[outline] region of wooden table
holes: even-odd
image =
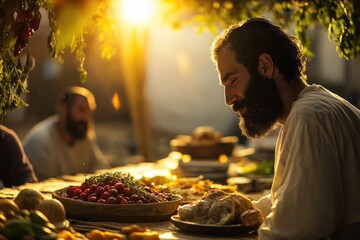
[[[159,222],[142,222],[134,223],[143,227],[147,227],[153,231],[156,231],[160,233],[160,240],[193,240],[210,239],[227,240],[231,239],[248,240],[253,240],[258,238],[256,234],[247,233],[230,236],[220,235],[209,235],[205,232],[199,233],[189,233],[182,231],[177,228],[169,221],[163,221]],[[76,230],[80,232],[87,232],[93,229],[97,229],[117,232],[121,227],[126,226],[133,223],[126,223],[104,222],[93,222],[74,220],[70,220],[70,225]]]
[[[205,232],[197,233],[188,233],[180,230],[174,226],[170,220],[167,221],[153,222],[119,223],[115,222],[104,222],[98,221],[96,222],[84,221],[73,219],[68,219],[70,222],[70,226],[76,230],[83,233],[88,232],[93,229],[97,229],[118,232],[120,227],[132,224],[137,224],[143,227],[147,227],[154,231],[160,232],[160,239],[163,240],[167,239],[169,240],[186,239],[190,240],[213,239],[224,240],[231,239],[250,240],[257,239],[256,233],[245,233],[234,236],[216,235],[209,235]],[[21,190],[25,188],[31,188],[39,190],[43,194],[45,198],[50,198],[53,191],[72,185],[80,185],[84,180],[84,174],[78,174],[74,176],[63,176],[59,178],[53,178],[37,183],[28,183],[18,187],[10,188],[5,188],[0,190],[0,198],[14,199],[19,192]],[[142,163],[144,164],[129,165],[100,171],[94,174],[98,174],[105,171],[118,171],[129,172],[136,174],[142,171],[156,168],[156,164],[152,163]],[[253,199],[256,199],[262,196],[262,193],[257,193],[248,195]]]

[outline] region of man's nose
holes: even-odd
[[[236,95],[232,94],[228,93],[230,92],[225,91],[225,103],[229,106],[233,105],[236,101],[237,99]]]

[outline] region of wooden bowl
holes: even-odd
[[[227,137],[223,137],[218,141],[201,143],[201,142],[196,143],[192,142],[183,141],[182,139],[174,139],[169,142],[173,151],[177,151],[184,155],[186,154],[191,156],[191,158],[196,159],[217,159],[221,155],[231,156],[235,145],[238,141],[238,138],[235,136],[231,136]]]
[[[80,200],[75,200],[70,198],[64,197],[67,188],[63,188],[53,192],[52,197],[59,200],[63,205],[66,211],[67,218],[92,221],[102,221],[125,222],[146,222],[168,220],[172,215],[176,214],[178,205],[182,204],[182,197],[172,201],[142,204],[104,204],[88,202]]]

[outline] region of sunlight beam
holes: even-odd
[[[156,3],[155,0],[120,0],[119,5],[119,11],[121,16],[120,17],[125,20],[136,25],[141,25],[147,23],[154,16],[155,8]]]

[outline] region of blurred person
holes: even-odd
[[[33,167],[29,161],[25,153],[21,142],[19,138],[16,133],[12,130],[0,124],[0,189],[4,187],[8,187],[17,186],[30,182],[37,182],[38,180],[34,172]]]
[[[272,131],[277,125],[281,126],[275,150],[275,172],[270,194],[254,202],[262,212],[265,219],[258,231],[258,239],[360,239],[360,111],[347,101],[319,85],[306,83],[306,61],[296,38],[264,19],[251,19],[243,23],[234,24],[222,32],[214,41],[211,48],[212,59],[215,63],[221,85],[224,89],[226,104],[239,115],[239,126],[243,134],[251,139],[262,138]]]
[[[40,181],[52,177],[57,177],[63,175],[73,175],[79,173],[91,173],[98,169],[109,168],[110,165],[98,146],[94,130],[93,115],[96,108],[96,104],[94,96],[90,91],[82,87],[70,87],[61,93],[57,106],[57,114],[49,117],[36,125],[28,132],[24,139],[24,149]]]

